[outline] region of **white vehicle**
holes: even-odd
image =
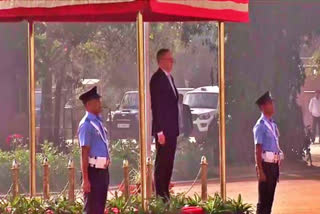
[[[217,114],[218,110],[219,90],[219,86],[204,86],[191,91],[187,92],[184,97],[184,104],[189,105],[192,114],[192,118],[194,126],[193,134],[196,138],[201,139],[207,135],[208,129],[211,122]]]
[[[183,96],[188,92],[194,90],[194,88],[177,88],[179,94],[182,94]]]

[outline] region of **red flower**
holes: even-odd
[[[120,213],[118,208],[111,208],[112,213],[118,214],[119,213]],[[107,209],[106,209],[104,214],[109,214],[109,210]]]
[[[45,214],[53,214],[55,213],[51,210],[46,210]]]
[[[12,212],[12,208],[11,207],[7,207],[6,210],[7,213],[11,213]]]
[[[11,136],[9,135],[6,140],[6,143],[9,145],[11,141]]]
[[[9,145],[19,143],[21,143],[23,139],[23,136],[19,134],[11,134],[13,135],[9,135],[6,140],[6,143]]]

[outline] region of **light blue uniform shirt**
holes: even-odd
[[[86,114],[82,119],[79,124],[78,135],[79,142],[81,147],[84,146],[88,146],[90,147],[90,151],[89,156],[92,157],[105,157],[109,158],[108,145],[107,132],[103,125],[102,121],[100,117],[88,112],[86,112]]]
[[[257,122],[253,129],[254,139],[255,144],[261,144],[263,152],[270,152],[279,153],[280,151],[278,143],[279,133],[276,123],[271,119],[272,120],[267,119],[264,115],[262,115]],[[273,129],[275,134],[270,130],[271,127]],[[269,129],[268,127],[268,126],[264,123],[269,123]]]

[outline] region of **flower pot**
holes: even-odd
[[[200,207],[192,206],[188,206],[190,207],[183,207],[181,210],[180,214],[205,214],[204,210]]]

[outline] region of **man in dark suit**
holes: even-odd
[[[183,104],[183,95],[181,94],[179,94],[179,102],[178,106],[179,112],[179,132],[182,137],[189,137],[192,132],[193,128],[193,124],[191,111],[189,106],[185,104]]]
[[[155,176],[156,195],[162,197],[166,202],[170,197],[169,188],[174,162],[177,141],[177,137],[179,134],[179,128],[178,119],[179,115],[178,106],[178,92],[175,86],[173,78],[171,74],[174,61],[172,54],[169,49],[160,49],[157,54],[157,60],[159,68],[153,75],[150,82],[152,117],[153,115],[152,128],[152,132],[156,140],[156,148],[155,173],[154,178]]]

